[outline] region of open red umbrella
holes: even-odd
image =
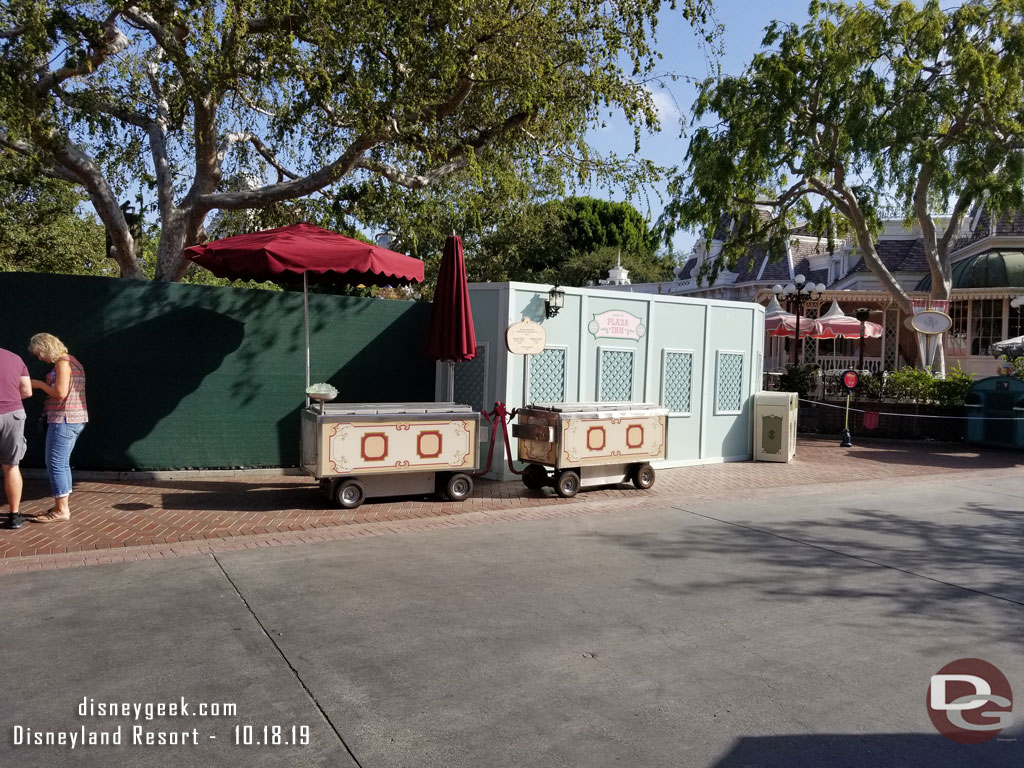
[[[449,362],[448,391],[450,401],[453,397],[454,375],[454,363],[471,361],[476,355],[476,338],[469,297],[466,272],[461,239],[453,235],[446,239],[433,301],[426,350],[429,357]]]
[[[185,253],[190,259],[222,278],[263,281],[279,279],[291,275],[306,275],[315,282],[374,285],[393,285],[421,282],[424,278],[423,262],[405,255],[306,223],[301,223],[268,230],[229,237],[188,248]]]
[[[184,249],[188,258],[221,278],[263,281],[272,281],[291,276],[303,278],[306,361],[306,387],[309,387],[309,326],[307,285],[310,280],[317,283],[363,285],[397,285],[423,281],[424,275],[423,262],[404,255],[306,223],[300,223],[262,231],[229,237]]]

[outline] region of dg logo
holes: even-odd
[[[1012,724],[1012,691],[1008,680],[998,668],[986,661],[974,658],[965,658],[949,663],[931,678],[927,696],[927,707],[930,718],[937,730],[951,740],[963,744],[978,744],[993,738]]]

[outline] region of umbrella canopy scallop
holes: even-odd
[[[766,307],[765,314],[765,328],[767,333],[772,336],[793,338],[797,331],[797,316],[784,310],[779,303],[778,298],[774,295]],[[816,321],[810,318],[801,317],[799,321],[799,335],[801,339],[816,335],[821,330]]]
[[[855,338],[860,339],[862,333],[861,322],[855,318],[844,314],[836,301],[833,302],[827,312],[816,319],[821,330],[813,336],[820,339]],[[882,336],[884,330],[880,324],[865,320],[863,324],[863,338],[878,338]]]
[[[286,277],[307,275],[310,282],[373,285],[400,285],[424,281],[423,261],[306,223],[300,223],[258,232],[238,235],[186,248],[187,257],[221,278],[262,281],[273,281]]]

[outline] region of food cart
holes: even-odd
[[[667,409],[653,404],[599,402],[595,403],[549,403],[535,404],[518,410],[518,423],[513,426],[513,436],[518,439],[518,459],[528,464],[523,475],[523,483],[532,490],[551,484],[560,496],[570,499],[581,488],[632,481],[638,489],[648,489],[654,484],[655,472],[649,461],[665,458]]]
[[[438,492],[455,501],[463,501],[471,495],[473,488],[472,473],[479,467],[479,415],[471,406],[453,403],[367,403],[351,404],[322,402],[301,411],[301,467],[320,482],[321,490],[343,508],[352,509],[361,505],[366,498]]]

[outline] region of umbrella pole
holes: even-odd
[[[447,400],[450,404],[454,402],[454,385],[455,361],[448,361],[447,392]]]
[[[310,385],[310,349],[309,326],[308,293],[308,283],[307,272],[303,270],[303,297],[304,319],[305,343],[305,389],[308,390]],[[309,407],[310,401],[308,393],[305,400],[306,407]]]

